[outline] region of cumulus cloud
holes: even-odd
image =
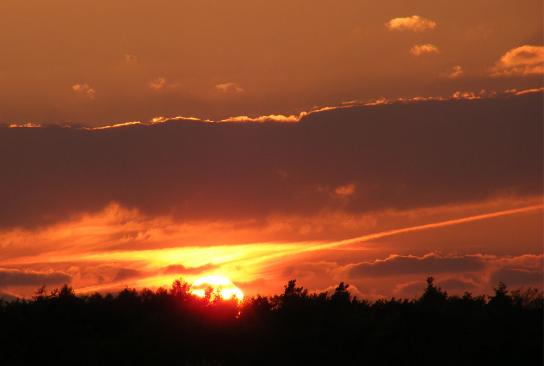
[[[376,277],[406,275],[430,275],[444,273],[467,272],[473,272],[482,270],[485,266],[484,260],[478,256],[441,256],[434,254],[428,254],[422,257],[414,256],[408,256],[394,255],[382,260],[378,260],[371,262],[365,262],[357,264],[351,267],[349,271],[350,276],[354,278],[365,277]]]
[[[393,18],[385,24],[388,29],[394,31],[403,31],[405,30],[417,32],[433,29],[438,25],[435,21],[427,19],[418,15],[412,15],[414,16]]]
[[[96,93],[94,89],[88,84],[84,83],[85,84],[78,84],[80,83],[72,85],[72,90],[76,93],[83,95],[89,98],[90,99],[95,99],[96,95]]]
[[[496,63],[491,72],[491,76],[507,76],[516,75],[521,76],[536,75],[540,75],[544,74],[544,46],[525,45],[511,49],[506,52]]]
[[[45,272],[27,271],[16,269],[5,269],[0,268],[0,287],[21,286],[34,286],[51,285],[66,284],[71,282],[71,276],[62,272]]]
[[[215,85],[215,89],[220,92],[222,93],[229,94],[235,94],[242,93],[245,91],[241,86],[234,82],[224,82],[226,83],[222,83]]]
[[[415,56],[420,56],[428,54],[438,54],[439,52],[438,48],[434,45],[429,43],[427,44],[422,44],[413,46],[410,50],[410,53]]]

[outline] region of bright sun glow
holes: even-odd
[[[243,292],[230,280],[224,276],[214,275],[210,275],[195,280],[191,286],[190,292],[195,295],[204,298],[208,289],[212,288],[212,298],[219,296],[223,299],[228,300],[235,298],[239,301],[243,300],[244,296]]]

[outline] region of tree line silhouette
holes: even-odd
[[[29,300],[0,301],[0,365],[68,364],[75,365],[368,365],[543,365],[543,293],[535,289],[510,291],[500,282],[492,296],[476,296],[466,293],[462,296],[451,296],[435,285],[431,276],[422,295],[416,299],[383,299],[371,302],[351,296],[346,283],[340,283],[333,293],[310,293],[293,280],[286,285],[282,294],[269,297],[257,296],[240,302],[213,297],[209,290],[203,299],[190,294],[190,285],[176,280],[170,289],[145,290],[125,289],[116,295],[106,294],[76,295],[69,285],[49,292],[43,287]]]

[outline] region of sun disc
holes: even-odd
[[[190,293],[196,296],[204,298],[208,289],[212,288],[212,299],[218,296],[225,300],[229,300],[235,298],[240,302],[244,297],[243,291],[236,286],[231,280],[223,276],[217,275],[211,275],[209,276],[201,277],[194,281],[191,286]]]

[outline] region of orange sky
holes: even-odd
[[[216,120],[241,115],[295,114],[322,105],[334,105],[353,100],[423,96],[448,96],[458,91],[500,90],[540,87],[542,68],[542,3],[538,0],[509,1],[505,0],[443,1],[426,0],[402,1],[345,0],[340,2],[317,0],[248,1],[122,0],[81,0],[76,3],[68,0],[3,0],[0,5],[0,47],[3,51],[0,60],[0,123],[71,123],[98,125],[137,120],[146,121],[158,116],[193,116]]]
[[[0,2],[0,153],[0,296],[27,296],[43,284],[53,287],[69,281],[78,291],[114,291],[120,288],[168,285],[180,275],[189,281],[208,275],[226,275],[248,294],[279,292],[286,281],[295,277],[311,290],[326,290],[343,280],[360,296],[414,296],[424,285],[425,276],[433,275],[448,292],[488,292],[499,279],[514,287],[542,285],[543,258],[542,121],[544,80],[543,6],[540,0],[455,2],[449,1],[235,1],[61,0],[4,0]]]

